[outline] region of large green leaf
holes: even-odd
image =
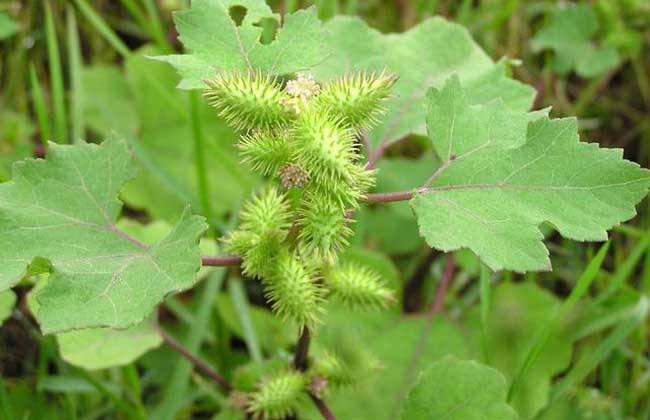
[[[563,74],[567,73],[573,69],[580,75],[587,78],[596,77],[615,67],[619,61],[619,56],[615,48],[604,46],[598,47],[592,43],[591,38],[600,30],[597,16],[591,5],[585,4],[567,4],[552,10],[548,24],[536,34],[532,41],[533,50],[538,51],[549,49],[554,51],[556,55],[554,65],[557,71]]]
[[[325,55],[323,48],[325,34],[318,19],[314,8],[303,10],[284,16],[283,25],[278,31],[275,40],[265,45],[260,42],[264,19],[280,20],[262,0],[194,0],[189,10],[175,13],[175,21],[179,38],[189,53],[182,55],[170,55],[157,58],[171,64],[178,70],[182,77],[180,88],[193,89],[204,87],[203,80],[214,76],[216,71],[230,71],[243,72],[256,70],[273,74],[283,74],[306,70],[323,61]],[[231,15],[245,13],[239,24]]]
[[[538,287],[531,282],[517,284],[503,283],[496,288],[490,302],[490,308],[487,320],[487,334],[484,340],[481,335],[481,319],[480,308],[474,307],[467,316],[467,326],[478,356],[482,344],[486,345],[490,364],[504,374],[510,384],[518,369],[522,364],[544,325],[550,322],[560,306],[560,300],[550,293]],[[562,322],[549,338],[524,379],[518,383],[512,394],[511,403],[523,419],[533,418],[548,402],[552,378],[567,368],[571,360],[573,341],[569,332],[571,324],[567,319]]]
[[[27,160],[15,165],[12,181],[0,184],[0,261],[3,267],[0,277],[0,288],[4,290],[17,282],[34,259],[49,260],[50,276],[48,283],[36,296],[41,304],[38,315],[43,331],[49,333],[82,328],[102,326],[125,328],[144,319],[167,294],[193,286],[200,265],[199,238],[206,227],[204,220],[185,211],[173,231],[162,240],[150,246],[133,239],[114,225],[122,207],[117,197],[120,187],[134,175],[129,151],[123,139],[111,138],[100,145],[84,144],[73,146],[50,145],[47,160]]]
[[[100,328],[91,328],[69,331],[55,334],[61,357],[70,364],[91,370],[103,369],[127,364],[132,362],[150,350],[162,344],[162,339],[155,328],[155,314],[147,319],[126,329]],[[37,299],[37,295],[46,285],[49,279],[46,275],[42,277],[30,291],[27,296],[27,306],[34,317],[38,320],[38,313],[41,306]]]
[[[385,103],[388,111],[380,124],[370,134],[373,144],[388,143],[412,133],[425,134],[424,107],[426,89],[432,86],[440,86],[452,75],[457,74],[472,93],[471,97],[475,104],[499,97],[511,108],[525,111],[531,106],[534,95],[533,89],[505,76],[506,63],[495,64],[471,38],[468,31],[460,25],[448,22],[441,18],[432,18],[403,33],[385,35],[369,27],[361,19],[339,16],[324,25],[329,34],[328,43],[328,59],[312,71],[319,80],[331,79],[353,71],[381,70],[386,69],[396,74],[399,78],[394,88],[395,96]]]
[[[110,328],[96,328],[65,332],[57,335],[61,357],[69,363],[90,370],[94,370],[129,364],[148,351],[159,346],[162,342],[161,337],[152,325],[155,321],[150,319],[124,330],[118,330]]]
[[[461,361],[451,357],[447,357],[431,365],[421,376],[418,382],[410,392],[406,401],[401,418],[405,420],[425,420],[434,419],[457,420],[517,420],[517,413],[506,403],[506,381],[498,371],[473,361]]]
[[[528,114],[509,110],[500,99],[473,106],[468,92],[462,89],[458,78],[453,78],[440,90],[432,89],[428,95],[428,131],[434,147],[443,164],[432,178],[430,187],[413,198],[411,204],[417,216],[421,233],[430,246],[446,251],[467,247],[477,254],[491,269],[532,270],[548,270],[551,266],[539,227],[541,223],[548,222],[564,236],[571,239],[601,241],[606,239],[608,229],[636,215],[634,206],[646,195],[650,181],[650,173],[636,164],[623,159],[621,149],[599,149],[597,144],[586,144],[579,141],[575,119],[549,119],[540,112]]]

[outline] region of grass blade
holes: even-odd
[[[72,141],[77,142],[84,138],[84,126],[85,128],[83,109],[83,90],[81,84],[82,58],[80,46],[78,28],[75,13],[73,7],[68,5],[66,12],[69,71],[71,93],[70,98],[70,109]]]
[[[555,388],[551,396],[551,401],[554,401],[562,397],[576,384],[584,380],[590,372],[594,369],[604,360],[608,357],[611,352],[621,344],[626,337],[632,333],[648,314],[650,307],[650,302],[647,297],[642,296],[631,315],[624,323],[620,324],[609,334],[605,340],[601,341],[597,347],[579,360],[574,367],[560,383]]]
[[[67,126],[67,122],[65,100],[65,92],[60,57],[58,42],[56,34],[56,30],[51,8],[49,1],[45,1],[45,21],[46,39],[50,77],[50,81],[52,90],[52,106],[54,121],[54,132],[56,141],[62,143],[68,143],[69,141]]]
[[[43,91],[37,76],[35,67],[32,63],[30,67],[30,80],[34,109],[38,122],[40,133],[40,137],[43,147],[47,147],[47,141],[52,140],[51,127],[48,117],[48,112],[43,93]]]
[[[621,266],[614,274],[605,290],[601,292],[595,301],[595,304],[599,304],[605,301],[614,295],[624,284],[626,280],[632,276],[635,268],[650,246],[650,229],[649,229],[634,247]]]
[[[84,0],[74,0],[79,10],[100,35],[123,57],[126,58],[131,55],[131,51],[115,33],[97,12]]]
[[[575,305],[586,293],[598,274],[609,249],[610,242],[606,242],[600,249],[596,255],[590,262],[576,283],[569,296],[562,304],[550,320],[542,326],[535,339],[523,362],[515,374],[508,393],[508,401],[512,398],[517,387],[521,383],[528,373],[557,327],[558,321],[563,318],[572,310]]]
[[[220,288],[227,272],[226,268],[219,268],[214,270],[206,281],[200,294],[198,306],[192,327],[187,336],[182,342],[185,348],[192,353],[198,354],[202,343],[208,333],[208,327],[214,299]],[[167,420],[175,418],[177,412],[183,405],[193,369],[190,362],[178,356],[173,373],[164,391],[162,400],[154,412],[150,413],[152,418]]]
[[[172,49],[165,35],[163,27],[163,23],[159,14],[156,6],[153,0],[143,0],[144,6],[149,18],[149,28],[150,34],[157,44],[161,48],[168,52],[172,50]]]
[[[487,336],[488,338],[488,323],[491,301],[491,273],[489,268],[485,265],[481,264],[480,280],[481,302],[480,300],[481,318],[481,332],[482,350],[484,362],[489,364],[490,358]]]
[[[194,153],[198,184],[198,190],[202,213],[206,216],[209,221],[216,219],[212,211],[212,207],[208,185],[208,174],[207,174],[205,154],[206,149],[202,125],[199,108],[199,98],[196,92],[190,92],[189,96],[192,131],[192,135],[194,143]]]
[[[246,344],[253,361],[258,362],[262,362],[262,354],[259,343],[250,315],[249,308],[249,304],[241,281],[229,281],[228,288],[234,308],[238,315],[243,331]]]

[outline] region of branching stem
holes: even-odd
[[[311,331],[306,327],[304,327],[301,332],[299,337],[294,356],[294,360],[293,364],[295,369],[302,372],[306,371],[308,367],[307,361],[307,357],[311,340]],[[323,399],[311,392],[308,393],[310,397],[325,420],[335,420],[334,414],[331,411]]]
[[[202,256],[201,261],[203,266],[218,266],[222,267],[231,266],[239,266],[243,262],[242,257],[235,255],[225,255],[223,256]]]
[[[228,381],[205,362],[185,348],[182,344],[177,341],[163,329],[159,325],[157,329],[165,344],[178,353],[187,360],[198,370],[218,383],[222,388],[224,392],[228,393],[232,390],[232,386]]]

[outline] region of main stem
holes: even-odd
[[[308,366],[307,359],[311,337],[311,332],[307,327],[303,327],[299,337],[294,356],[293,364],[295,369],[301,372],[307,371]],[[309,394],[310,397],[325,420],[335,420],[334,414],[331,411],[324,400],[310,391]]]

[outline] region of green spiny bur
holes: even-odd
[[[377,124],[379,116],[386,112],[382,104],[390,96],[391,90],[397,79],[394,75],[382,72],[380,73],[360,73],[341,78],[327,85],[321,92],[317,100],[317,106],[321,109],[325,110],[345,119],[351,126],[358,130],[367,129]]]
[[[311,327],[317,323],[322,303],[322,292],[320,287],[315,284],[316,275],[311,266],[303,263],[299,257],[288,251],[282,251],[275,260],[272,274],[263,278],[266,294],[275,312],[285,318],[295,320],[300,325]]]
[[[356,264],[346,263],[332,269],[327,276],[327,284],[333,296],[347,305],[354,308],[377,307],[384,307],[394,299],[392,292],[383,285],[380,276],[367,268]]]
[[[300,229],[298,237],[301,242],[303,251],[325,261],[334,261],[338,252],[348,245],[347,239],[354,231],[348,226],[349,222],[338,204],[319,194],[304,194],[303,207],[299,210],[300,218],[298,222]]]
[[[249,72],[245,74],[220,73],[215,77],[204,81],[207,86],[203,94],[210,104],[216,108],[220,116],[236,129],[245,130],[259,128],[266,129],[280,126],[288,120],[289,115],[282,103],[283,93],[275,79],[269,76],[263,76],[257,72]]]
[[[356,371],[349,366],[342,358],[332,353],[327,352],[319,355],[313,366],[310,368],[309,373],[313,378],[324,378],[327,382],[327,386],[329,389],[349,386],[354,384],[357,380]]]
[[[305,397],[306,385],[306,379],[302,373],[292,371],[277,375],[265,382],[261,383],[258,390],[251,395],[251,399],[248,408],[254,419],[267,420],[278,420],[286,418],[295,413],[300,402]]]
[[[242,162],[248,165],[254,171],[264,175],[273,175],[277,173],[286,165],[290,158],[290,146],[284,132],[277,130],[273,131],[267,130],[255,130],[242,137],[238,145],[242,158]]]

